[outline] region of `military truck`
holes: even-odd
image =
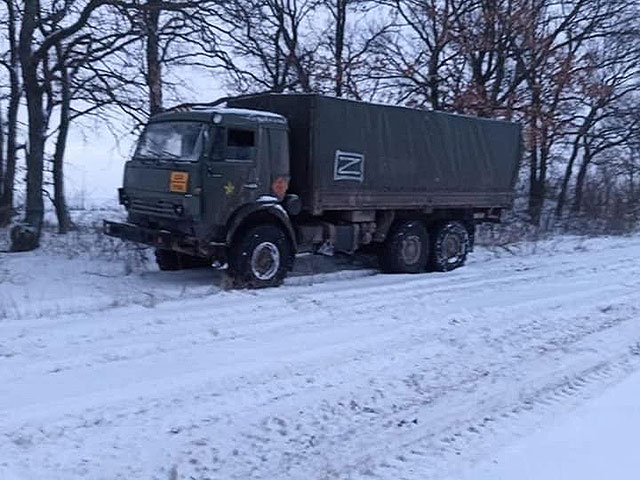
[[[225,106],[195,105],[175,109],[153,116],[141,135],[133,157],[126,163],[123,187],[119,189],[119,201],[128,211],[127,223],[104,221],[105,234],[154,246],[159,267],[162,271],[214,265],[225,266],[237,285],[254,288],[280,285],[292,267],[296,254],[304,252],[331,254],[338,252],[350,254],[364,248],[377,252],[382,271],[396,273],[416,273],[429,270],[449,271],[462,266],[473,247],[475,229],[478,222],[499,222],[503,210],[511,206],[521,154],[521,128],[515,123],[305,94],[261,94],[228,99]]]

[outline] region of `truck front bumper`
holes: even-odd
[[[134,224],[115,222],[103,220],[103,231],[105,235],[126,240],[149,245],[156,248],[172,250],[192,255],[201,256],[211,256],[216,254],[224,244],[212,242],[204,243],[194,237],[182,234],[175,233],[164,229],[152,229],[139,226]]]

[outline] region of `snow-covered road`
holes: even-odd
[[[0,480],[9,479],[325,479],[336,478],[421,479],[455,477],[485,455],[640,369],[640,237],[586,240],[570,239],[544,244],[525,254],[495,256],[481,249],[467,266],[450,274],[380,275],[369,270],[345,271],[320,276],[298,275],[283,288],[258,291],[225,291],[211,283],[211,271],[150,272],[125,276],[115,273],[118,267],[103,261],[30,254],[0,255]]]
[[[640,373],[636,372],[619,384],[614,386],[599,396],[587,402],[569,414],[532,435],[519,440],[499,451],[491,454],[484,460],[470,469],[466,478],[472,480],[565,480],[569,479],[590,480],[614,479],[619,480],[637,480],[640,472],[640,457],[638,453],[638,433],[640,429]]]

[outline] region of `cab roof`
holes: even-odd
[[[274,113],[263,111],[248,109],[220,107],[194,106],[177,108],[151,116],[150,122],[156,122],[174,120],[189,121],[197,121],[228,124],[229,123],[237,125],[248,124],[255,125],[256,123],[286,126],[287,122],[284,116]],[[219,114],[220,120],[217,119]]]

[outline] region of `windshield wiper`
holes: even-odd
[[[161,150],[163,151],[159,152],[159,156],[162,156],[162,158],[177,159],[175,158],[179,159],[182,157],[181,156],[172,152],[167,151],[165,150]]]
[[[192,161],[190,157],[184,157],[180,155],[166,150],[155,152],[150,152],[144,155],[137,155],[138,159],[144,162],[159,162],[169,160],[188,161]]]

